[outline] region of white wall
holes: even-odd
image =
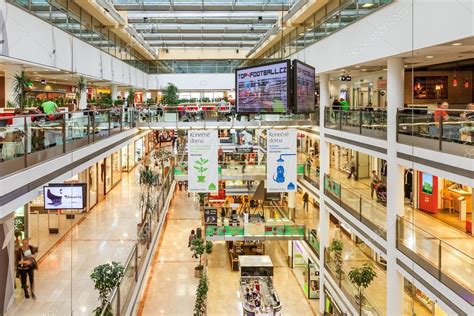
[[[73,72],[97,79],[111,81],[125,85],[132,85],[138,88],[146,88],[147,82],[147,74],[67,33],[23,10],[2,0],[0,0],[0,39],[4,41],[0,45],[0,55],[12,58],[21,63],[25,61],[43,66],[50,67]]]
[[[179,90],[187,90],[185,91],[194,90],[230,90],[235,89],[235,77],[234,73],[201,74],[197,73],[195,74],[168,74],[148,75],[148,81],[149,89],[162,89],[169,83],[175,84]]]
[[[419,49],[473,36],[474,32],[474,1],[470,0],[449,1],[445,0],[398,0],[322,40],[291,56],[315,66],[317,73],[322,73],[365,62],[397,55],[408,52],[414,49]]]

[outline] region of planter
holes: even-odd
[[[197,278],[201,278],[201,277],[203,273],[203,268],[202,266],[200,267],[195,267],[194,276]]]

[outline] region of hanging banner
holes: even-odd
[[[189,185],[188,192],[213,193],[218,192],[218,148],[219,142],[217,130],[190,130],[188,133],[188,181]]]
[[[267,130],[267,192],[293,192],[297,190],[297,158],[296,154],[297,144],[297,133],[295,129],[289,129],[285,130]]]

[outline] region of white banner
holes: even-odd
[[[296,153],[297,145],[297,133],[295,129],[288,129],[284,130],[267,130],[267,192],[293,192],[297,190],[297,157]]]
[[[188,134],[188,188],[189,192],[211,193],[216,193],[218,190],[218,148],[219,142],[217,130],[190,130]]]

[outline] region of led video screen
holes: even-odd
[[[288,60],[251,67],[236,69],[236,109],[238,113],[283,113],[288,112],[290,64]]]
[[[293,99],[294,109],[295,113],[299,114],[310,113],[314,112],[315,108],[315,68],[303,63],[298,60],[293,60],[293,78],[294,82],[293,89]]]

